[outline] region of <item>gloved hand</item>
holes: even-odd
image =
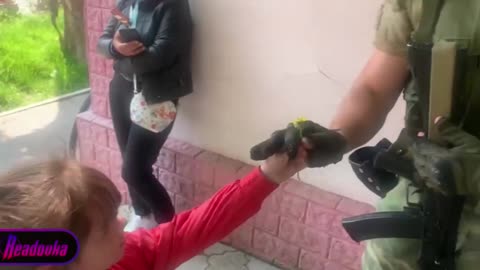
[[[297,121],[299,122],[289,124],[286,129],[276,131],[272,134],[271,138],[253,147],[250,152],[252,160],[264,160],[276,153],[287,153],[290,159],[294,159],[300,146],[304,143],[308,146],[306,163],[309,168],[318,167],[322,167],[339,162],[342,158],[347,148],[347,141],[341,134],[336,131],[325,128],[311,121]]]
[[[429,142],[425,139],[421,139],[414,143],[412,150],[414,163],[419,177],[428,186],[446,194],[468,195],[477,195],[480,193],[479,189],[480,179],[480,140],[474,136],[464,131],[447,120],[443,118],[436,121],[436,126],[440,140],[439,144]]]

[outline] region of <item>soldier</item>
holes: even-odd
[[[308,167],[322,167],[339,161],[342,155],[368,142],[382,127],[386,118],[402,92],[407,105],[405,123],[406,136],[414,139],[401,142],[411,154],[411,166],[403,166],[407,175],[415,174],[426,179],[434,179],[436,161],[448,160],[453,162],[455,170],[454,182],[449,191],[462,195],[462,204],[456,211],[456,223],[450,215],[445,219],[450,225],[454,241],[445,240],[451,249],[440,255],[436,251],[448,248],[425,244],[421,239],[389,238],[385,237],[368,241],[362,263],[364,270],[437,269],[476,269],[480,263],[480,209],[477,205],[480,198],[480,127],[475,120],[480,114],[480,1],[476,0],[384,0],[379,14],[374,44],[375,50],[339,107],[329,130],[308,121],[308,132],[299,132],[314,146],[307,160]],[[377,212],[403,211],[409,201],[421,202],[423,195],[410,192],[409,187],[413,180],[397,173],[394,180],[380,179],[368,187],[382,197],[377,206]],[[447,65],[431,62],[434,45],[452,41],[456,48],[463,48],[464,61],[452,61],[457,73],[452,80],[459,90],[439,103],[426,94],[425,90],[441,96],[448,96],[449,87],[440,84],[449,74]],[[272,138],[252,149],[252,158],[258,160],[266,158],[283,143],[292,144],[290,139],[279,139],[284,133],[280,131],[273,134]],[[417,136],[417,131],[426,131],[427,124],[429,133],[436,133],[436,140],[421,140]],[[433,124],[434,113],[443,107],[449,119],[442,118]],[[373,176],[360,179],[365,183],[386,174],[373,172]],[[372,164],[375,156],[365,156],[356,150],[350,159],[357,153]],[[418,231],[421,238],[429,235],[422,226]],[[374,231],[386,230],[385,226],[374,226]],[[419,89],[427,84],[429,89]],[[418,58],[426,56],[427,61]],[[420,63],[417,67],[411,63]],[[367,240],[373,237],[362,237]]]
[[[462,46],[466,47],[467,55],[462,93],[464,108],[458,102],[453,109],[461,120],[461,128],[445,120],[437,122],[440,139],[449,142],[450,148],[432,152],[428,147],[414,147],[415,156],[422,157],[429,156],[430,161],[446,155],[455,156],[463,170],[464,176],[456,181],[466,180],[464,186],[467,196],[462,215],[457,240],[456,269],[477,269],[480,259],[480,215],[477,205],[480,176],[478,168],[480,164],[480,142],[477,138],[480,134],[480,127],[474,119],[480,112],[480,0],[455,1],[425,0],[384,0],[378,19],[375,40],[375,50],[347,96],[343,100],[332,123],[331,128],[340,130],[348,142],[350,150],[366,143],[378,132],[402,91],[407,104],[406,127],[419,117],[414,107],[419,98],[414,91],[417,86],[414,75],[410,77],[407,45],[412,39],[422,20],[437,16],[431,25],[433,44],[446,40],[452,40]],[[368,270],[420,269],[417,262],[421,246],[421,240],[392,238],[390,239],[377,239],[368,241],[363,259],[363,269]],[[400,179],[398,183],[377,205],[377,211],[402,211],[407,204],[408,180]],[[416,166],[421,161],[416,160]],[[427,162],[426,166],[433,166]]]

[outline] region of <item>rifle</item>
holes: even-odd
[[[425,179],[420,177],[414,166],[410,147],[415,140],[418,132],[423,132],[431,142],[440,143],[434,127],[435,117],[442,116],[457,119],[459,114],[451,109],[457,101],[458,93],[463,90],[463,70],[467,55],[466,49],[459,47],[456,43],[445,41],[434,45],[413,42],[408,45],[408,52],[412,75],[416,84],[415,98],[418,100],[412,109],[419,118],[407,119],[407,127],[401,133],[397,141],[393,144],[383,141],[378,146],[359,149],[350,156],[350,162],[357,176],[374,192],[383,197],[394,187],[399,176],[410,180],[409,187],[421,194],[419,202],[411,202],[409,197],[410,191],[407,192],[407,205],[402,212],[379,212],[343,219],[343,226],[353,240],[360,241],[378,238],[399,238],[418,239],[422,242],[418,261],[420,269],[427,270],[446,269],[455,270],[456,243],[458,228],[464,201],[464,194],[458,194],[455,188],[455,173],[453,162],[449,160],[443,160],[434,165],[434,177]],[[370,158],[362,157],[361,152],[370,151]],[[380,174],[389,176],[381,180],[376,180]]]

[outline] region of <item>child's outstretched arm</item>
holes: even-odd
[[[265,198],[275,190],[281,182],[288,180],[297,172],[305,167],[304,161],[306,154],[305,149],[301,148],[295,160],[290,160],[286,154],[275,155],[266,160],[260,168],[256,168],[247,176],[224,187],[208,200],[196,208],[178,215],[169,223],[163,224],[152,230],[141,230],[127,235],[125,255],[121,261],[111,269],[162,269],[169,270],[173,269],[211,245],[223,239],[236,228],[259,211]]]
[[[257,168],[244,178],[226,186],[219,191],[211,198],[193,210],[177,215],[169,226],[171,241],[170,250],[167,251],[169,255],[158,260],[165,262],[166,269],[173,269],[190,258],[198,254],[211,245],[223,239],[236,228],[245,222],[260,210],[263,200],[277,188],[278,184],[266,178],[259,168]],[[162,258],[166,253],[156,255]],[[160,233],[164,233],[153,230],[153,234]],[[158,235],[156,237],[166,237]]]

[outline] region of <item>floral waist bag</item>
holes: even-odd
[[[148,105],[141,91],[138,90],[137,75],[133,74],[134,95],[130,105],[130,115],[133,123],[155,133],[159,133],[168,127],[173,122],[176,117],[176,105],[171,101],[167,101]],[[130,8],[130,14],[131,28],[135,28],[136,26],[138,14],[138,0]]]

